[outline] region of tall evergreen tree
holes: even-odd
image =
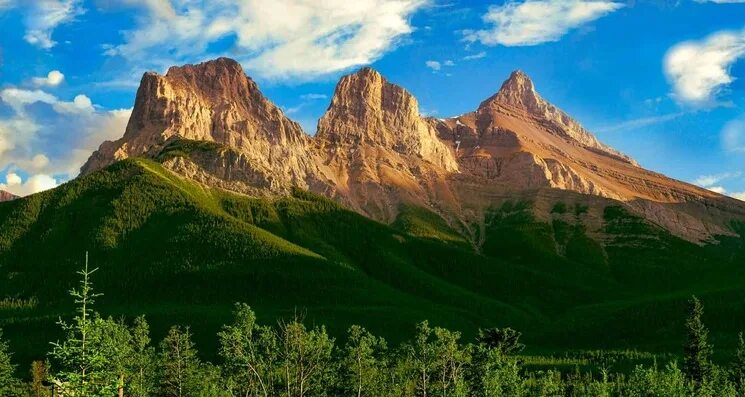
[[[698,385],[705,381],[710,379],[712,372],[711,356],[713,352],[713,348],[708,341],[708,331],[702,320],[703,312],[703,306],[697,297],[693,296],[688,305],[688,315],[685,323],[686,335],[686,343],[684,349],[683,371],[688,379]]]
[[[2,332],[0,329],[0,396],[12,396],[17,395],[21,386],[20,382],[14,375],[16,367],[11,361],[11,354],[9,350],[8,342],[2,338]]]
[[[93,292],[93,288],[90,278],[98,269],[89,270],[88,255],[86,252],[85,266],[83,270],[77,273],[81,276],[79,289],[70,290],[70,295],[75,299],[77,314],[70,324],[60,319],[58,323],[66,335],[65,341],[52,343],[52,350],[49,355],[58,364],[59,369],[53,376],[52,380],[59,392],[66,395],[73,395],[77,397],[111,396],[117,394],[118,386],[118,376],[110,370],[111,357],[107,357],[103,346],[106,340],[101,330],[103,326],[103,321],[92,309],[95,299],[101,295]]]
[[[160,352],[159,363],[161,372],[160,377],[160,381],[161,391],[164,396],[171,397],[187,397],[196,396],[199,388],[198,382],[200,362],[188,328],[182,330],[182,327],[174,326],[170,330],[160,345]]]

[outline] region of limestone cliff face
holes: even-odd
[[[165,77],[151,72],[144,75],[138,90],[134,108],[123,137],[115,142],[105,142],[81,169],[81,174],[85,175],[115,161],[134,156],[153,156],[160,152],[169,140],[177,138],[215,142],[236,149],[239,155],[235,162],[244,168],[244,174],[252,174],[250,182],[273,191],[285,191],[294,185],[306,188],[311,184],[322,183],[322,177],[317,165],[320,161],[314,157],[310,148],[311,139],[296,122],[289,120],[280,109],[264,97],[253,80],[247,77],[238,63],[225,57],[201,64],[170,68]],[[211,164],[219,169],[223,164]]]
[[[343,77],[337,86],[330,106],[319,122],[316,137],[324,146],[336,149],[353,149],[362,146],[377,146],[407,156],[416,156],[447,171],[454,171],[458,168],[456,160],[447,146],[437,138],[437,131],[419,115],[418,101],[406,90],[385,80],[378,72],[370,68],[363,68],[359,72]]]
[[[0,202],[8,201],[13,200],[17,198],[18,197],[8,192],[0,190]]]
[[[437,186],[445,186],[446,175],[457,171],[458,165],[453,152],[446,143],[438,139],[436,129],[420,116],[417,100],[406,90],[385,80],[378,72],[370,68],[364,68],[356,73],[343,77],[338,84],[328,110],[319,121],[315,139],[328,167],[333,173],[337,182],[337,195],[348,205],[369,216],[386,221],[393,221],[401,204],[429,205],[438,193],[443,194]]]
[[[733,219],[745,219],[745,203],[643,169],[629,157],[605,145],[565,113],[541,97],[526,74],[514,71],[495,95],[481,103],[475,111],[454,118],[439,120],[420,116],[417,100],[403,88],[389,82],[373,69],[364,68],[341,79],[313,138],[264,97],[237,62],[223,58],[201,64],[171,68],[165,76],[147,72],[143,77],[129,124],[121,140],[103,143],[80,171],[84,175],[131,155],[158,158],[171,170],[205,184],[252,195],[274,196],[286,194],[294,185],[332,198],[362,214],[383,222],[392,222],[405,204],[424,207],[436,212],[457,229],[473,236],[484,236],[476,230],[490,208],[514,197],[535,201],[539,218],[548,215],[555,199],[585,197],[586,202],[596,206],[620,203],[648,220],[688,240],[701,241],[719,234],[733,234],[728,222]],[[220,149],[163,157],[163,153],[183,139],[214,142]],[[602,210],[596,208],[593,226],[600,234]]]

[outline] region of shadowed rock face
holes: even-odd
[[[538,193],[550,190],[583,193],[592,203],[618,201],[655,223],[688,240],[701,241],[718,234],[732,234],[728,226],[731,219],[745,219],[744,203],[640,168],[632,159],[602,143],[569,116],[539,96],[527,75],[516,70],[493,96],[480,104],[476,111],[453,118],[441,120],[421,117],[416,99],[408,91],[391,83],[370,67],[341,78],[327,111],[319,121],[315,137],[308,136],[276,106],[266,99],[237,62],[224,58],[205,63],[171,68],[165,76],[147,72],[143,77],[129,124],[122,139],[102,144],[80,171],[83,175],[130,156],[157,157],[169,144],[180,138],[220,143],[222,149],[169,158],[163,164],[178,173],[210,185],[254,195],[283,195],[296,186],[326,195],[371,218],[385,222],[394,221],[402,205],[415,205],[430,209],[467,234],[474,235],[487,210],[512,197],[532,196],[535,202],[546,196],[556,201],[556,194]],[[538,207],[550,208],[551,203],[536,203]]]
[[[0,202],[9,201],[18,198],[18,196],[16,196],[8,192],[0,190]]]

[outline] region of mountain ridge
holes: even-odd
[[[15,199],[19,197],[7,191],[0,190],[0,202],[6,201],[10,201]]]
[[[479,246],[478,229],[483,228],[487,211],[512,196],[550,188],[616,200],[653,223],[691,241],[706,241],[717,235],[737,234],[729,225],[732,220],[745,219],[745,203],[642,169],[634,160],[602,143],[567,114],[540,97],[527,74],[515,70],[494,95],[482,102],[474,112],[450,119],[440,120],[420,116],[416,98],[403,88],[386,80],[380,73],[368,67],[340,78],[326,113],[319,120],[315,136],[309,136],[264,96],[238,63],[225,57],[200,64],[170,68],[164,77],[150,71],[143,76],[132,116],[122,139],[104,143],[80,171],[83,176],[114,161],[133,156],[156,157],[175,139],[215,142],[230,150],[201,150],[163,162],[171,170],[205,184],[256,196],[287,194],[294,186],[324,195],[368,217],[388,224],[394,221],[404,206],[428,208]],[[537,216],[548,219],[546,210]]]

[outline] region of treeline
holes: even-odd
[[[65,333],[65,339],[51,344],[47,360],[33,362],[30,383],[16,379],[7,342],[0,342],[0,396],[55,396],[86,397],[101,396],[226,397],[281,396],[285,397],[346,396],[394,397],[409,396],[433,397],[482,396],[667,396],[674,397],[697,396],[745,396],[745,343],[742,336],[733,362],[727,366],[717,366],[711,361],[713,350],[708,341],[708,332],[701,320],[704,308],[695,297],[690,301],[686,326],[687,335],[682,366],[673,361],[663,366],[638,366],[628,374],[610,373],[608,369],[600,368],[597,374],[524,370],[518,355],[524,347],[520,342],[520,333],[508,328],[482,330],[474,343],[463,343],[460,333],[422,323],[417,324],[415,338],[394,348],[360,326],[351,326],[344,344],[339,344],[321,327],[308,328],[297,318],[271,326],[257,324],[254,312],[245,304],[236,304],[232,323],[225,325],[217,335],[219,342],[219,362],[214,364],[200,360],[188,327],[172,327],[165,338],[157,344],[151,342],[148,322],[141,316],[130,323],[100,316],[92,309],[98,295],[93,291],[90,279],[95,270],[89,271],[86,263],[79,288],[71,291],[78,311],[71,322],[58,321]]]

